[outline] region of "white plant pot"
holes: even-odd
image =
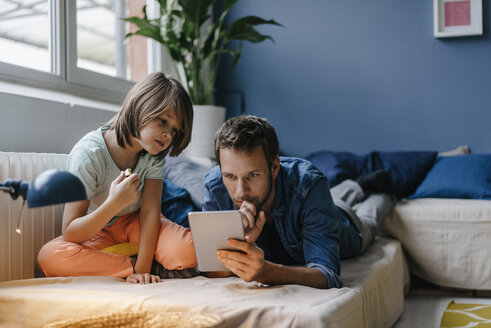
[[[225,120],[226,109],[224,107],[209,105],[193,105],[194,114],[193,127],[191,141],[187,148],[182,153],[189,157],[204,157],[213,159],[215,158],[214,147],[214,141],[215,133]]]

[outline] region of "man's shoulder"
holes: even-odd
[[[284,187],[288,189],[299,189],[300,193],[304,194],[317,182],[324,179],[327,181],[326,176],[320,171],[309,161],[301,158],[289,157],[280,157],[281,175]]]
[[[280,157],[280,165],[283,170],[289,175],[294,176],[315,178],[314,179],[324,176],[324,174],[319,170],[309,161],[305,159],[293,157]]]
[[[217,165],[205,174],[203,180],[206,187],[206,188],[211,189],[215,187],[223,184],[220,167]]]

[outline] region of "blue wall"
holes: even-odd
[[[489,20],[491,11],[488,0],[483,0],[484,36],[437,39],[433,37],[433,0],[243,0],[237,2],[230,16],[236,18],[252,14],[283,23],[284,28],[266,26],[257,28],[262,32],[273,36],[275,43],[267,41],[260,44],[244,43],[242,59],[233,71],[228,59],[224,60],[217,82],[217,90],[238,90],[243,93],[246,113],[268,118],[277,130],[282,151],[288,155],[302,156],[318,150],[342,150],[361,154],[374,150],[448,150],[464,144],[470,145],[472,153],[491,153],[491,46]],[[237,115],[239,100],[231,101],[233,94],[218,99],[229,108],[229,115]]]

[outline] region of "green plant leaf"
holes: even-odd
[[[140,28],[152,28],[154,27],[152,23],[147,19],[143,19],[135,16],[135,17],[124,18],[120,18],[124,21],[129,22],[136,25]]]
[[[223,49],[215,50],[209,54],[209,57],[211,57],[215,56],[219,54],[229,54],[233,56],[234,58],[237,55],[236,52],[231,49],[225,48]]]
[[[210,17],[211,8],[217,0],[156,0],[160,5],[160,15],[154,19],[148,19],[146,12],[146,6],[143,6],[143,18],[131,17],[123,20],[136,25],[139,29],[133,33],[128,33],[126,37],[134,35],[141,35],[155,40],[167,48],[171,57],[178,64],[180,77],[186,85],[193,103],[200,104],[206,104],[210,102],[218,68],[222,55],[230,55],[233,59],[233,67],[237,64],[241,57],[243,41],[247,41],[257,43],[269,39],[273,40],[271,36],[261,34],[254,26],[265,24],[283,26],[274,20],[268,20],[255,16],[247,16],[239,19],[227,26],[226,22],[228,13],[239,0],[223,0],[224,9],[216,19],[205,30],[201,27]],[[234,47],[229,42],[235,40],[239,41],[238,46]]]
[[[160,6],[161,10],[166,10],[167,6],[167,0],[158,0],[158,2]]]
[[[267,24],[271,25],[284,26],[274,20],[266,20],[262,18],[255,16],[246,16],[237,20],[233,23],[232,23],[231,27],[235,24],[245,24],[256,25]]]
[[[245,40],[250,42],[257,43],[264,41],[266,39],[273,39],[269,36],[260,34],[252,25],[246,24],[237,24],[231,27],[229,32],[227,36],[227,41],[238,40]]]
[[[265,24],[282,26],[282,25],[273,20],[265,20],[259,17],[255,16],[247,16],[237,20],[231,24],[227,37],[227,41],[236,40],[245,40],[250,42],[257,43],[261,42],[267,39],[273,40],[271,36],[261,34],[252,26]]]
[[[208,11],[210,7],[216,0],[179,0],[179,4],[181,5],[185,18],[193,23],[198,26],[202,25],[206,19],[208,15]]]
[[[155,40],[160,43],[164,44],[165,42],[159,32],[153,28],[142,28],[133,33],[134,34],[144,36]]]
[[[224,0],[225,7],[225,11],[227,11],[239,0]]]
[[[239,46],[236,52],[235,51],[234,60],[232,66],[233,67],[235,67],[238,63],[241,57],[241,53],[243,45],[243,43],[241,40],[239,43]]]
[[[146,12],[147,5],[145,4],[142,9],[142,12],[145,20],[148,20],[147,11]]]
[[[201,52],[202,52],[204,58],[206,58],[209,56],[213,49],[216,49],[216,43],[220,37],[219,33],[220,34],[218,22],[215,22],[206,32],[204,42],[202,46]]]

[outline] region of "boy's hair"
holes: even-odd
[[[251,151],[258,146],[262,146],[269,168],[279,154],[279,142],[275,130],[272,126],[266,119],[250,115],[242,115],[228,120],[220,127],[215,136],[215,154],[217,162],[220,166],[220,148],[229,148],[239,150]]]
[[[115,132],[118,144],[124,148],[126,144],[131,145],[131,137],[140,138],[140,129],[146,124],[160,115],[165,111],[174,109],[180,126],[169,147],[157,155],[160,158],[165,157],[169,152],[171,156],[177,156],[186,148],[190,141],[193,121],[193,112],[192,103],[188,94],[181,84],[175,79],[166,77],[163,73],[159,72],[148,75],[134,85],[127,95],[123,103],[121,111],[108,123]]]

